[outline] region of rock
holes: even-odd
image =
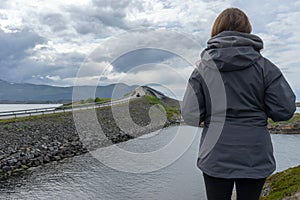
[[[56,161],[61,160],[61,157],[59,156],[54,156],[54,158]]]
[[[48,155],[44,156],[43,160],[44,160],[45,163],[47,163],[51,161]]]
[[[9,166],[13,166],[19,161],[17,159],[13,158],[11,158],[11,159],[7,161],[7,162]]]
[[[30,153],[27,153],[25,157],[28,159],[30,159],[34,158],[34,154]]]
[[[289,130],[294,128],[294,125],[292,124],[283,124],[285,125],[281,125],[280,128],[283,130]]]
[[[53,156],[55,156],[59,154],[59,152],[56,148],[53,152],[51,152]]]
[[[39,160],[34,160],[33,163],[34,166],[39,166],[41,164]]]
[[[40,137],[44,140],[48,140],[49,137],[48,136],[47,136]],[[38,129],[37,132],[39,132]]]
[[[0,161],[6,157],[5,155],[0,155]]]
[[[300,123],[296,121],[297,122],[287,123],[283,123],[279,122],[275,124],[269,124],[268,127],[269,131],[273,134],[299,134],[300,132]]]
[[[6,165],[2,167],[2,169],[4,172],[8,172],[11,171],[11,167]]]
[[[28,169],[29,167],[25,165],[21,165],[21,168],[24,169]]]
[[[12,154],[14,150],[13,149],[12,147],[8,147],[7,152],[8,150],[8,154]]]
[[[16,167],[20,167],[21,166],[21,162],[19,160],[15,165]]]
[[[27,159],[22,158],[21,163],[23,165],[25,165],[27,163]]]
[[[35,151],[34,153],[34,157],[39,157],[41,155],[40,151]]]
[[[72,141],[71,144],[73,146],[77,146],[78,144],[78,142],[74,141]]]

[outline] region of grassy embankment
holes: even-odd
[[[273,120],[269,119],[268,121],[270,125],[276,125],[287,124],[300,123],[300,113],[295,113],[293,117],[289,120],[288,121],[274,122]],[[296,105],[298,107],[300,107],[300,102],[297,102]]]
[[[6,119],[2,119],[0,120],[0,124],[4,124],[7,128],[9,126],[8,123],[18,122],[31,121],[39,119],[46,119],[50,117],[51,118],[57,118],[58,121],[61,117],[63,117],[68,115],[71,113],[48,113],[50,114],[45,114],[33,116],[28,116],[16,118]],[[92,103],[105,103],[111,101],[111,99],[109,98],[101,98],[97,97],[94,99],[90,98],[85,100],[83,100],[76,102],[64,104],[60,107],[57,109],[70,109],[74,106],[82,105]],[[98,108],[96,109],[100,109],[102,108]]]
[[[300,192],[300,164],[299,166],[291,168],[281,172],[279,172],[273,175],[268,178],[264,187],[264,190],[267,191],[268,195],[261,198],[263,200],[271,200],[292,199],[296,199],[296,197],[291,197]],[[294,127],[298,124],[300,124],[300,115],[299,113],[295,113],[293,117],[290,120],[286,121],[279,122],[275,122],[270,119],[269,118],[269,123],[271,126],[290,125],[294,126]],[[300,103],[296,103],[297,106],[300,106]]]
[[[270,133],[275,134],[300,134],[300,115],[299,113],[295,113],[293,117],[289,120],[285,121],[275,122],[269,119],[269,122],[268,127],[270,131]]]
[[[80,106],[82,105],[94,103],[99,104],[106,103],[111,101],[111,98],[102,98],[96,97],[95,99],[91,98],[85,99],[87,100],[82,100],[75,102],[64,104],[63,105],[61,108],[63,108],[68,109],[73,107],[74,106]]]
[[[158,98],[153,96],[147,95],[146,97],[151,105],[158,105],[165,113],[168,120],[171,121],[177,118],[178,120],[180,117],[180,108],[178,103],[178,106],[170,105],[162,100],[161,100]]]
[[[148,100],[150,105],[158,105],[166,114],[168,120],[171,120],[175,118],[173,117],[179,117],[180,113],[180,108],[178,103],[178,106],[170,105],[161,101],[161,100],[156,97],[148,95],[146,97],[147,101]],[[46,114],[33,116],[29,116],[17,118],[7,119],[2,119],[0,120],[0,124],[4,125],[8,123],[17,122],[21,122],[30,120],[43,119],[47,119],[48,117],[55,118],[55,117],[59,118],[70,114],[68,113],[53,113],[49,114]],[[72,105],[82,104],[93,103],[91,102],[103,103],[108,102],[112,99],[106,98],[99,98],[97,97],[96,99],[92,99],[82,100],[78,102],[67,104],[64,105],[64,108],[72,108]],[[133,103],[136,100],[132,100]],[[100,108],[96,108],[100,110],[102,109]],[[75,111],[78,112],[80,111]]]
[[[57,120],[59,120],[59,118],[65,116],[70,114],[66,112],[67,113],[57,113],[45,114],[33,116],[28,116],[16,118],[6,119],[0,119],[0,124],[4,125],[9,123],[20,122],[31,121],[39,119],[46,119],[50,117],[53,118],[58,118]]]
[[[174,105],[174,102],[171,104],[154,96],[150,95],[146,95],[145,97],[149,102],[149,104],[159,106],[165,113],[168,120],[171,121],[175,119],[179,119],[180,117],[180,107],[178,102],[178,105]],[[98,103],[98,104],[110,102],[112,100],[109,98],[100,98],[98,97],[94,99],[91,98],[84,100],[79,101],[68,104],[64,104],[63,107],[66,108],[72,108],[72,106],[82,105],[92,103]]]
[[[295,113],[294,115],[290,120],[286,121],[274,122],[273,120],[269,119],[269,121],[268,121],[270,125],[276,125],[285,124],[300,123],[300,113]]]
[[[280,200],[284,198],[290,199],[288,198],[294,195],[298,192],[300,192],[300,166],[297,166],[275,174],[271,176],[268,178],[264,187],[264,190],[268,191],[268,195],[261,198],[261,200]]]

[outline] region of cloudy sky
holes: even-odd
[[[265,48],[261,53],[279,66],[297,94],[299,101],[300,93],[300,82],[299,78],[300,66],[300,37],[298,36],[300,29],[298,22],[300,18],[300,1],[258,0],[249,1],[235,0],[184,0],[74,0],[70,1],[54,0],[49,1],[37,0],[1,0],[0,9],[0,79],[12,82],[43,84],[59,86],[69,86],[77,83],[86,85],[98,83],[104,85],[119,82],[124,82],[128,84],[141,84],[158,83],[181,97],[188,77],[191,72],[200,52],[204,48],[209,37],[212,24],[217,15],[224,9],[228,7],[239,7],[247,13],[253,26],[253,33],[258,35],[264,40]]]

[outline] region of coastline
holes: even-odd
[[[68,113],[62,113],[6,120],[0,120],[0,136],[4,139],[0,146],[0,178],[8,178],[11,174],[16,174],[33,167],[37,167],[53,161],[58,161],[70,157],[83,154],[94,148],[99,148],[126,141],[154,131],[168,126],[177,125],[178,116],[174,115],[173,118],[165,120],[165,118],[158,117],[157,122],[150,124],[151,120],[148,114],[150,108],[154,105],[144,97],[129,102],[130,115],[133,121],[142,128],[138,130],[132,130],[129,135],[119,128],[116,123],[112,114],[111,107],[105,107],[96,109],[96,114],[104,134],[101,140],[92,138],[92,143],[84,142],[77,131],[72,112]],[[121,104],[116,106],[119,116],[126,118],[126,113],[122,112],[129,105]],[[77,111],[87,119],[92,114],[88,111]],[[92,124],[83,124],[88,128]],[[161,102],[166,106],[165,102]],[[157,105],[156,107],[160,109]]]
[[[299,113],[295,113],[293,117],[290,120],[286,121],[278,122],[274,122],[271,120],[269,120],[268,127],[270,133],[275,134],[300,134],[300,115]]]
[[[268,128],[271,134],[300,134],[300,123],[296,123],[292,124],[292,123],[290,124],[284,124],[272,125],[274,126],[270,125],[269,124]]]
[[[129,105],[130,115],[133,121],[142,127],[138,130],[130,127],[126,127],[131,130],[129,135],[119,128],[115,121],[111,111],[111,107],[107,107],[96,109],[96,114],[104,134],[101,140],[97,138],[93,138],[90,143],[85,141],[78,135],[74,121],[74,115],[71,113],[61,113],[14,119],[0,121],[0,136],[4,139],[0,146],[0,178],[8,177],[13,174],[17,174],[32,167],[37,167],[53,161],[58,161],[70,157],[83,154],[94,148],[99,148],[126,141],[154,131],[166,127],[180,124],[180,117],[173,112],[171,116],[167,121],[160,117],[156,117],[159,119],[152,126],[148,126],[151,121],[148,114],[150,107],[157,103],[157,108],[172,106],[170,107],[176,107],[176,102],[169,99],[161,100],[159,104],[156,99],[146,97],[142,97],[132,101]],[[272,134],[300,134],[300,125],[298,120],[294,122],[289,122],[269,123],[268,128]],[[79,111],[80,115],[88,120],[91,115],[90,111]],[[117,105],[121,111],[117,113],[122,117],[122,114],[126,119],[126,113],[122,113],[125,105]],[[84,124],[84,129],[88,129],[91,124]],[[295,113],[297,120],[300,115]]]

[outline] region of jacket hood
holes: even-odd
[[[249,67],[255,63],[261,56],[260,51],[263,47],[263,42],[258,36],[251,34],[234,31],[224,31],[213,37],[207,42],[208,46],[201,54],[201,59],[202,63],[212,67],[213,62],[220,71],[230,71],[241,70]]]

